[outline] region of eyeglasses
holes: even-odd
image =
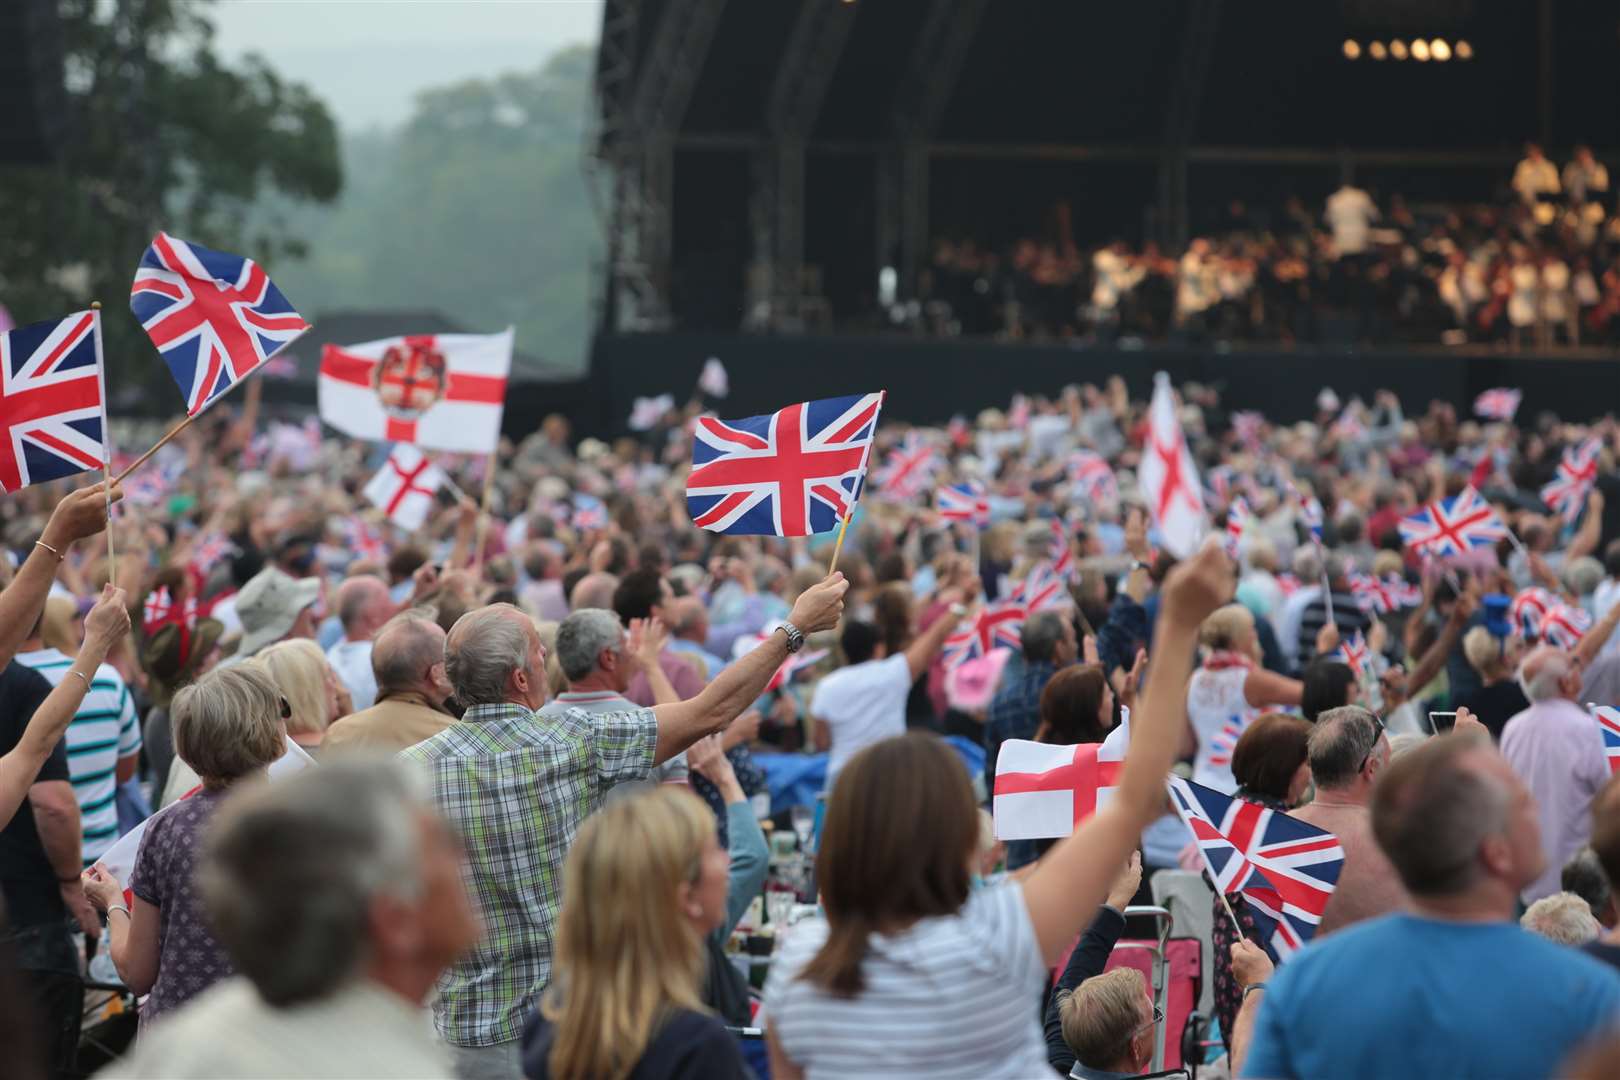
[[[279,700],[280,716],[283,721],[292,719],[292,709],[288,700],[285,696],[281,696]]]
[[[1358,774],[1365,769],[1380,740],[1386,733],[1385,726],[1379,717],[1373,714],[1372,719],[1376,727],[1375,737],[1372,744],[1358,766],[1356,771]]]
[[[1155,1004],[1153,1008],[1153,1016],[1151,1020],[1139,1026],[1132,1034],[1132,1038],[1144,1031],[1151,1029],[1164,1021],[1165,1015],[1162,1006]]]

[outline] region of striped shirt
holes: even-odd
[[[119,760],[139,753],[142,739],[131,694],[118,672],[108,664],[100,665],[66,733],[70,778],[80,810],[83,835],[82,858],[87,868],[105,853],[119,837],[116,804],[116,771]],[[65,678],[74,660],[55,648],[18,653],[15,660],[43,675],[55,687]]]
[[[862,969],[866,989],[854,998],[839,998],[797,976],[826,940],[828,925],[819,918],[794,927],[781,946],[764,989],[768,1023],[788,1058],[803,1068],[807,1078],[870,1076],[1024,1078],[1052,1076],[1037,1008],[1048,976],[1019,884],[1013,883],[976,890],[957,914],[927,918],[894,935],[871,934]]]

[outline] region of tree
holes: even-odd
[[[343,308],[434,309],[481,333],[516,325],[518,348],[564,368],[581,362],[589,333],[589,275],[600,244],[581,164],[593,58],[589,47],[561,50],[538,70],[458,83],[421,93],[412,117],[398,133],[349,135],[343,147],[348,187],[332,207],[292,209],[281,199],[260,201],[265,212],[288,213],[300,231],[323,238],[306,259],[277,266],[277,281],[308,315]]]
[[[205,245],[252,256],[273,269],[278,259],[303,251],[300,241],[277,221],[256,213],[250,230],[248,210],[271,191],[290,201],[331,201],[343,185],[336,126],[324,105],[301,85],[282,81],[261,58],[248,57],[236,68],[226,67],[215,54],[205,8],[188,0],[60,0],[58,6],[72,129],[59,160],[46,166],[0,169],[0,219],[6,222],[6,243],[0,246],[0,296],[20,322],[44,319],[101,299],[112,396],[125,399],[141,380],[168,380],[162,365],[127,308],[126,297],[141,252],[159,228]]]

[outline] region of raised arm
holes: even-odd
[[[109,585],[86,619],[86,639],[70,670],[36,710],[17,745],[0,759],[0,827],[9,822],[26,796],[35,777],[75,715],[99,666],[114,643],[127,632],[130,625],[124,592]]]
[[[788,655],[786,632],[780,629],[755,648],[722,670],[699,695],[686,701],[654,707],[658,729],[654,764],[663,762],[691,746],[696,740],[725,726],[756,701]],[[806,635],[835,627],[841,614],[848,583],[837,571],[799,596],[787,621]]]
[[[661,620],[655,618],[649,620],[633,619],[629,625],[626,651],[634,665],[646,676],[655,705],[665,705],[680,702],[680,696],[661,667],[660,656],[669,635]]]
[[[1574,655],[1585,670],[1593,663],[1620,623],[1620,603],[1612,606],[1590,631],[1583,636],[1574,651]]]
[[[107,500],[103,484],[98,483],[70,493],[57,504],[39,540],[17,571],[10,585],[0,592],[0,668],[12,660],[21,642],[27,638],[37,621],[58,569],[73,543],[100,532],[107,523]],[[122,497],[121,488],[114,484],[113,502]]]
[[[1204,618],[1233,595],[1233,567],[1218,545],[1210,545],[1175,569],[1165,582],[1160,617],[1140,709],[1132,719],[1131,738],[1119,786],[1113,799],[1053,848],[1024,883],[1024,898],[1046,963],[1053,963],[1105,896],[1120,866],[1137,844],[1143,828],[1163,811],[1166,799],[1165,778],[1174,760],[1186,720],[1185,699],[1199,627]]]
[[[939,654],[947,638],[956,630],[965,609],[960,609],[960,597],[953,591],[941,597],[952,606],[945,611],[921,634],[907,647],[904,653],[912,681],[921,677]]]

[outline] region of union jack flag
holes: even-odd
[[[573,496],[572,524],[575,529],[585,531],[605,528],[607,524],[607,510],[602,500],[589,494],[580,493]]]
[[[831,530],[850,515],[860,494],[884,393],[880,392],[793,404],[772,414],[731,421],[702,417],[695,429],[691,471],[687,483],[687,505],[695,525],[713,532],[747,535],[804,536]]]
[[[193,548],[190,562],[191,566],[205,573],[217,563],[235,553],[236,545],[222,532],[216,529],[204,534]]]
[[[1591,705],[1590,709],[1599,726],[1603,742],[1604,750],[1611,774],[1620,772],[1620,711],[1610,706],[1601,706]]]
[[[1228,554],[1235,560],[1238,556],[1238,548],[1246,525],[1251,513],[1247,500],[1242,496],[1237,496],[1232,502],[1228,510],[1226,526]]]
[[[1421,588],[1395,576],[1389,576],[1381,579],[1369,574],[1354,573],[1347,576],[1350,589],[1362,610],[1381,614],[1416,606],[1422,600]]]
[[[1293,498],[1299,522],[1306,530],[1313,541],[1319,545],[1322,541],[1325,515],[1322,505],[1315,497],[1309,495],[1289,482],[1288,489]]]
[[[1544,503],[1559,514],[1568,523],[1573,524],[1579,516],[1596,481],[1598,468],[1597,455],[1601,447],[1601,439],[1592,438],[1564,450],[1554,480],[1542,488],[1540,493]]]
[[[1095,504],[1115,504],[1120,500],[1116,476],[1105,458],[1095,452],[1082,450],[1074,452],[1067,461],[1067,472],[1069,481],[1078,495]]]
[[[1062,519],[1054,518],[1050,524],[1052,535],[1051,549],[1052,555],[1052,572],[1060,582],[1065,582],[1076,579],[1077,575],[1073,557],[1070,532]]]
[[[1543,617],[1541,628],[1541,636],[1544,641],[1561,649],[1570,650],[1575,648],[1592,625],[1592,619],[1583,609],[1560,603]]]
[[[898,446],[889,452],[883,465],[874,471],[873,479],[884,496],[898,500],[907,501],[917,498],[929,484],[939,463],[937,452],[920,431],[907,431]]]
[[[1511,421],[1516,413],[1522,398],[1522,392],[1516,389],[1502,388],[1488,389],[1477,396],[1474,405],[1474,413],[1483,418],[1505,422]]]
[[[1342,642],[1337,650],[1327,658],[1347,665],[1359,681],[1368,670],[1371,662],[1371,653],[1360,630],[1354,636]]]
[[[1021,628],[1027,612],[1015,598],[980,608],[972,623],[947,637],[942,652],[942,660],[947,671],[967,661],[981,657],[998,647],[1017,649],[1021,647]]]
[[[1210,739],[1210,749],[1209,764],[1216,766],[1230,767],[1233,751],[1247,725],[1247,717],[1240,715],[1232,715]]]
[[[1471,486],[1451,499],[1430,502],[1417,512],[1402,519],[1398,526],[1403,542],[1420,554],[1433,556],[1462,555],[1472,548],[1489,546],[1507,537],[1507,528],[1495,512]]]
[[[1275,962],[1281,963],[1313,937],[1343,869],[1344,852],[1336,836],[1284,814],[1172,775],[1169,782],[1173,806],[1192,832],[1216,888],[1224,895],[1241,893],[1247,901],[1262,943]]]
[[[1026,615],[1049,609],[1069,606],[1073,601],[1066,587],[1065,579],[1057,571],[1053,563],[1043,560],[1032,567],[1012,594],[1011,601],[1024,607]]]
[[[1539,640],[1542,635],[1542,624],[1548,613],[1562,604],[1558,597],[1544,588],[1533,586],[1520,591],[1514,598],[1509,609],[1510,618],[1525,638],[1531,640]]]
[[[59,319],[31,324],[0,334],[0,430],[5,434],[0,446],[0,490],[12,493],[27,485],[49,481],[105,466],[107,459],[105,436],[105,402],[98,312],[84,311]]]
[[[936,494],[935,505],[940,518],[947,521],[971,523],[981,529],[989,524],[990,506],[988,498],[980,486],[971,482],[939,488]]]
[[[254,261],[189,243],[160,232],[144,252],[131,289],[131,309],[168,365],[186,400],[188,415],[196,415],[237,382],[246,377],[309,328],[305,321]]]

